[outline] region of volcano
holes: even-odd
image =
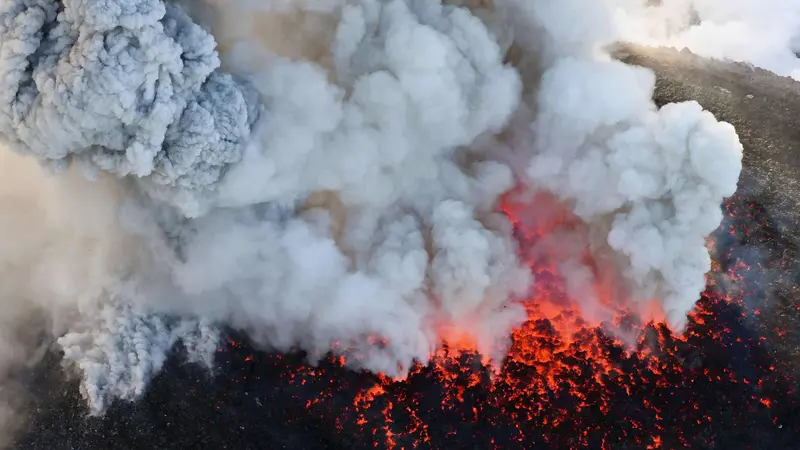
[[[489,367],[478,354],[452,342],[429,365],[413,367],[406,379],[397,380],[344,368],[343,356],[331,356],[314,367],[307,364],[303,352],[284,354],[259,351],[244,336],[229,331],[226,344],[216,355],[214,374],[187,362],[178,350],[138,402],[115,402],[103,417],[88,417],[76,383],[65,379],[56,353],[51,354],[23,380],[31,394],[30,425],[14,444],[17,449],[184,448],[256,449],[695,449],[800,449],[800,263],[798,257],[800,154],[800,87],[795,81],[740,64],[704,59],[685,51],[627,46],[616,51],[617,59],[654,69],[658,78],[655,100],[658,105],[690,99],[736,127],[746,151],[739,191],[724,204],[725,219],[708,244],[714,260],[712,273],[682,336],[656,320],[641,325],[628,311],[618,311],[612,327],[634,337],[628,343],[605,324],[592,324],[561,303],[564,287],[545,261],[529,261],[536,276],[537,296],[527,301],[528,321],[514,332],[512,348],[501,367]],[[515,235],[523,248],[535,244],[538,234],[514,219],[521,206],[508,199],[503,210],[516,224]]]

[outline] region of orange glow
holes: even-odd
[[[525,448],[534,434],[538,447],[614,449],[623,441],[641,449],[692,448],[693,432],[725,419],[707,408],[709,402],[728,401],[734,411],[777,409],[774,395],[766,390],[775,380],[760,378],[766,373],[779,377],[775,365],[759,366],[750,378],[738,374],[727,361],[720,365],[712,350],[736,345],[738,349],[759,347],[765,336],[747,336],[733,329],[748,311],[742,308],[743,272],[752,269],[740,261],[723,264],[716,260],[707,281],[710,287],[725,282],[728,291],[707,290],[689,317],[686,332],[678,337],[663,323],[663,312],[655,301],[630,302],[615,271],[592,261],[591,255],[581,255],[598,280],[592,291],[602,308],[589,314],[566,293],[566,286],[553,262],[561,249],[556,245],[543,250],[535,244],[564,227],[575,230],[581,225],[555,198],[516,191],[506,196],[500,207],[514,224],[520,245],[520,255],[528,261],[536,280],[531,296],[522,300],[528,318],[513,334],[506,360],[489,363],[475,352],[478,346],[469,333],[452,326],[436,330],[444,341],[428,366],[412,366],[403,380],[366,373],[349,385],[335,377],[325,377],[325,370],[336,370],[358,355],[332,356],[318,368],[300,367],[283,376],[291,385],[313,388],[314,398],[300,403],[327,423],[333,416],[336,427],[355,426],[374,448],[428,449],[457,435],[459,422],[469,422],[500,427],[508,442],[498,442],[498,435],[482,442],[490,449]],[[729,398],[695,396],[700,386],[722,385]],[[365,343],[381,348],[387,341],[377,336],[368,336]],[[568,441],[549,442],[550,431],[570,436]],[[445,422],[429,422],[430,416],[451,418]],[[732,315],[729,321],[720,320],[720,310]],[[691,427],[685,436],[675,422]],[[619,404],[636,406],[619,410]],[[597,420],[613,415],[614,421]],[[719,244],[709,240],[711,250]],[[756,309],[748,314],[764,314]],[[338,345],[338,353],[348,346]]]

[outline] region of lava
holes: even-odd
[[[639,316],[610,300],[605,306],[614,311],[613,321],[588,322],[578,306],[567,303],[564,284],[546,258],[530,261],[537,280],[534,293],[525,303],[529,318],[513,335],[509,354],[500,367],[491,367],[474,350],[446,342],[431,364],[412,367],[407,377],[398,381],[381,375],[347,370],[344,357],[332,355],[314,368],[302,363],[302,355],[250,354],[240,355],[253,384],[261,382],[255,374],[269,366],[281,373],[280,383],[304,409],[304,414],[332,427],[343,437],[343,448],[419,449],[438,448],[524,449],[539,448],[643,449],[723,448],[734,440],[743,448],[762,448],[759,436],[747,435],[747,424],[765,424],[789,441],[800,432],[794,415],[800,406],[797,382],[773,355],[769,339],[752,326],[756,317],[763,315],[765,290],[753,273],[766,271],[767,262],[743,259],[735,244],[740,236],[751,242],[761,233],[752,224],[765,221],[743,198],[732,198],[725,207],[731,219],[747,216],[746,220],[726,220],[709,246],[716,258],[707,286],[682,335],[676,335],[658,318],[642,323]],[[514,222],[522,243],[557,227],[575,225],[569,216],[558,211],[527,227],[524,217],[514,216],[515,206],[511,201],[503,206]],[[241,352],[236,341],[224,351],[234,353]],[[612,284],[598,286],[598,291],[614,291]],[[787,331],[771,330],[776,337]],[[370,338],[379,346],[380,338]]]

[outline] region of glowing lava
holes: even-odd
[[[536,295],[524,302],[530,318],[513,336],[513,345],[499,371],[493,371],[475,353],[461,346],[445,345],[431,366],[414,366],[406,379],[400,380],[345,370],[342,357],[332,357],[315,368],[280,360],[297,356],[261,358],[245,355],[248,364],[272,364],[283,369],[282,381],[294,388],[296,399],[321,423],[330,423],[343,435],[356,436],[356,441],[346,441],[347,448],[467,448],[514,449],[548,448],[643,449],[717,448],[720,434],[740,423],[766,422],[778,429],[796,407],[796,380],[783,375],[765,347],[765,337],[755,335],[750,322],[761,311],[747,307],[758,287],[747,286],[749,264],[719,250],[719,239],[710,246],[719,254],[708,287],[691,316],[685,334],[676,337],[663,323],[654,320],[642,325],[634,314],[607,304],[614,311],[613,324],[588,323],[576,307],[565,301],[564,283],[552,268],[540,260],[531,262],[536,278]],[[522,230],[526,218],[515,214],[515,205],[511,201],[503,206],[517,226],[521,242],[570,223],[570,216],[556,213]],[[733,222],[720,227],[729,236],[746,233]],[[727,205],[729,215],[739,214],[742,199],[735,198]],[[741,437],[742,448],[760,448],[756,437]],[[616,337],[621,333],[637,337],[625,345]],[[608,333],[609,324],[616,332]]]

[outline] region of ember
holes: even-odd
[[[795,381],[777,372],[759,336],[754,336],[747,322],[748,311],[741,304],[746,286],[737,297],[727,297],[711,287],[703,294],[684,336],[674,336],[664,324],[651,322],[637,330],[638,344],[633,351],[604,332],[601,326],[581,326],[578,313],[567,308],[557,314],[542,312],[541,304],[554,305],[553,298],[535,297],[526,302],[530,319],[514,335],[514,344],[499,376],[493,377],[474,352],[446,348],[431,367],[415,367],[408,379],[397,383],[379,376],[362,375],[357,382],[324,387],[342,368],[333,357],[318,369],[299,369],[289,372],[290,385],[309,382],[319,388],[323,401],[308,403],[309,413],[323,420],[341,408],[336,421],[338,432],[349,434],[355,429],[359,441],[376,448],[457,448],[467,439],[478,448],[687,448],[726,448],[731,436],[719,434],[743,420],[770,422],[775,425],[794,422],[795,431],[800,424],[788,413],[798,406]],[[556,296],[563,294],[554,278],[534,263],[541,295]],[[734,268],[749,270],[742,260],[726,260],[730,279],[741,280]],[[785,399],[781,411],[771,411],[775,395]],[[755,436],[743,441],[738,432],[732,431],[741,444],[757,445]],[[635,323],[630,316],[622,313],[619,323]],[[735,199],[727,207],[736,210]],[[728,231],[745,232],[728,226]]]

